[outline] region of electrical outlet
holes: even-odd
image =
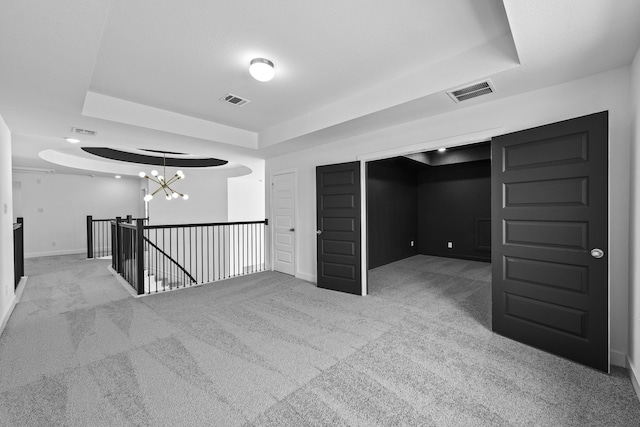
[[[447,244],[447,248],[449,249],[453,249],[453,243],[452,241],[448,241]]]
[[[414,246],[414,242],[412,239],[410,242],[410,246],[413,247]]]

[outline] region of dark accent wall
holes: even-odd
[[[419,173],[419,253],[427,255],[450,257],[486,261],[490,261],[491,255],[490,249],[491,239],[490,225],[491,211],[491,164],[489,160],[422,168]],[[449,241],[453,242],[453,248],[448,250],[447,245]]]
[[[386,160],[371,162],[367,165],[367,205],[368,257],[369,268],[373,268],[418,254],[418,189],[420,164],[404,158],[395,158]],[[414,247],[410,246],[413,239]]]

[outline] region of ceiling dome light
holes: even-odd
[[[436,151],[440,152],[444,152],[448,149],[446,148],[442,147],[444,148],[440,148]]]
[[[249,70],[252,77],[259,81],[264,82],[270,81],[274,77],[275,73],[274,66],[273,62],[263,58],[255,58],[251,60]]]
[[[67,141],[67,142],[75,144],[80,142],[80,140],[75,138],[68,137],[64,139]]]

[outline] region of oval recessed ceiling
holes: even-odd
[[[82,147],[82,150],[93,155],[113,160],[132,163],[151,165],[189,168],[190,167],[213,167],[226,165],[229,161],[212,158],[187,158],[165,157],[154,156],[142,154],[123,151],[105,147]]]

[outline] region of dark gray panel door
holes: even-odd
[[[318,287],[361,295],[361,226],[360,215],[361,211],[360,162],[348,163],[316,167],[317,211],[317,277]]]
[[[604,371],[609,371],[608,229],[608,112],[603,112],[494,138],[492,142],[492,208],[493,330],[502,335]]]

